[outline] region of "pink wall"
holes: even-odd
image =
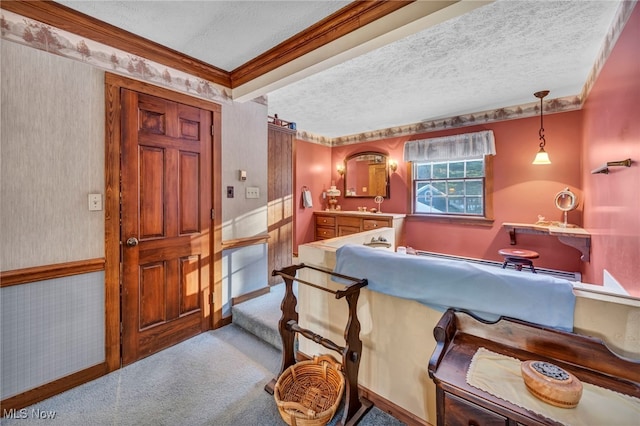
[[[406,244],[419,249],[500,261],[497,249],[509,246],[509,238],[501,226],[502,222],[534,223],[539,213],[550,220],[562,220],[562,213],[555,208],[553,201],[556,193],[568,186],[578,196],[579,208],[569,213],[569,222],[585,227],[592,235],[591,262],[582,262],[578,251],[557,241],[555,237],[532,235],[518,235],[518,246],[537,250],[541,256],[535,263],[540,267],[583,272],[583,282],[602,284],[602,271],[606,268],[633,296],[640,296],[640,156],[640,59],[637,53],[640,28],[640,6],[636,6],[633,13],[581,111],[544,116],[545,137],[552,164],[547,166],[530,165],[538,145],[539,117],[509,121],[406,137],[391,138],[374,142],[329,148],[301,142],[299,146],[305,146],[304,155],[298,155],[298,175],[311,165],[318,173],[308,173],[296,186],[313,185],[315,197],[334,180],[341,190],[343,182],[336,171],[336,164],[352,153],[371,150],[384,152],[398,161],[399,168],[390,178],[390,197],[382,205],[382,212],[409,212],[409,177],[402,156],[404,141],[492,129],[496,137],[497,154],[494,159],[494,226],[474,226],[428,222],[410,218],[406,226]],[[307,208],[298,217],[297,245],[313,240],[312,214]],[[592,175],[590,171],[607,161],[621,160],[627,158],[635,160],[631,168],[615,168],[610,175]],[[339,202],[344,210],[355,210],[358,206],[376,207],[372,199],[347,199],[340,197]],[[323,210],[325,205],[314,200],[314,210]]]
[[[485,125],[382,140],[333,148],[328,159],[328,148],[298,141],[298,147],[305,147],[305,151],[299,148],[298,159],[305,158],[305,166],[298,165],[299,175],[306,166],[306,157],[314,169],[323,171],[312,175],[320,180],[312,185],[320,191],[330,185],[333,179],[341,190],[343,186],[342,177],[336,172],[336,164],[353,153],[372,150],[386,153],[398,162],[398,170],[390,177],[390,197],[384,201],[381,208],[383,212],[408,213],[410,206],[410,179],[406,163],[402,160],[404,143],[410,140],[485,130],[494,130],[497,154],[494,158],[494,226],[480,226],[438,223],[412,218],[406,222],[406,244],[417,249],[471,257],[499,260],[498,249],[510,246],[507,232],[502,229],[502,222],[534,223],[539,214],[550,220],[562,220],[562,213],[555,208],[553,200],[557,192],[569,187],[582,199],[580,180],[581,174],[580,156],[581,138],[581,111],[544,116],[545,132],[547,139],[547,147],[553,164],[549,166],[535,166],[530,164],[538,148],[539,117],[501,122]],[[525,247],[538,251],[542,257],[535,263],[542,267],[572,271],[582,271],[583,266],[578,251],[561,243],[554,237],[531,235],[520,235],[517,247]],[[297,244],[312,241],[313,237],[311,212],[306,209],[298,220]],[[356,210],[359,206],[376,207],[372,199],[338,197],[342,210]],[[578,209],[569,213],[569,222],[582,226],[582,201]],[[313,210],[322,210],[327,206],[320,200]],[[298,181],[298,186],[305,184],[304,179]],[[321,150],[312,153],[311,148]]]
[[[390,197],[382,205],[382,212],[406,213],[410,211],[410,177],[402,154],[405,141],[483,130],[493,130],[496,141],[497,154],[494,158],[494,226],[480,226],[437,223],[410,217],[406,225],[406,244],[417,249],[492,260],[502,260],[497,251],[501,248],[510,246],[508,234],[502,228],[502,222],[534,223],[539,213],[549,220],[562,220],[562,213],[554,207],[554,196],[568,186],[582,199],[580,180],[581,174],[580,158],[581,136],[581,111],[544,116],[544,124],[548,150],[553,164],[549,166],[535,166],[531,164],[538,147],[539,117],[523,119],[397,138],[332,148],[332,161],[334,165],[350,154],[361,151],[374,150],[386,153],[400,163],[397,172],[391,175]],[[542,267],[572,271],[581,271],[583,266],[578,251],[561,243],[554,237],[531,235],[518,236],[518,247],[525,247],[538,251],[542,257],[535,263]],[[353,210],[364,204],[369,207],[376,206],[372,199],[352,199],[340,197],[339,201],[344,210]],[[578,209],[569,213],[569,222],[582,225],[582,204]],[[339,188],[343,184],[336,172],[331,170]]]
[[[586,267],[585,275],[589,282],[602,283],[604,268],[633,296],[640,296],[640,97],[640,6],[636,5],[634,10],[588,97],[583,109],[584,117],[583,184],[587,197],[584,217],[585,225],[593,235],[592,244],[592,262]],[[590,171],[609,161],[617,161],[631,158],[634,162],[630,168],[619,167],[611,169],[611,174],[591,174]]]
[[[294,161],[295,165],[294,194],[295,226],[294,253],[298,252],[298,245],[314,240],[314,232],[313,211],[325,209],[324,202],[321,196],[323,191],[329,187],[330,183],[326,178],[330,175],[331,161],[331,147],[297,140],[294,143]],[[309,188],[313,197],[313,208],[304,208],[301,196],[304,185]]]

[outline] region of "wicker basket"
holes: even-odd
[[[340,403],[345,385],[345,380],[341,370],[343,366],[330,355],[315,356],[312,360],[298,362],[288,368],[281,374],[274,387],[274,397],[281,416],[286,423],[291,426],[324,426],[332,419]]]

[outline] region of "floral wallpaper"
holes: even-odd
[[[1,38],[26,45],[75,60],[85,62],[108,71],[143,80],[195,96],[218,102],[233,102],[230,89],[131,54],[18,15],[3,9],[0,19]],[[388,138],[453,128],[457,128],[491,122],[531,117],[539,114],[539,102],[535,101],[528,104],[503,108],[431,121],[427,121],[335,138],[330,138],[298,129],[296,137],[301,140],[328,146],[340,146]],[[635,2],[624,2],[622,7],[611,28],[601,52],[580,94],[575,96],[554,99],[544,102],[544,113],[557,113],[581,109],[587,96],[633,9]],[[267,105],[268,100],[265,95],[253,101]]]
[[[162,86],[194,96],[217,102],[228,102],[232,101],[230,89],[135,55],[76,35],[72,33],[26,18],[3,9],[0,18],[1,39],[9,41],[24,44],[43,51],[86,63],[104,70]]]

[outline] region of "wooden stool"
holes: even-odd
[[[528,266],[533,273],[537,273],[533,265],[532,259],[539,258],[539,254],[535,251],[523,249],[512,249],[508,248],[506,249],[500,249],[498,253],[505,258],[502,268],[505,269],[508,263],[513,264],[518,271],[521,271],[523,266]]]

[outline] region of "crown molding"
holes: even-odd
[[[357,1],[350,4],[312,26],[304,30],[233,71],[229,72],[149,40],[55,2],[47,0],[2,0],[0,4],[0,8],[51,26],[133,54],[220,85],[229,88],[233,88],[252,80],[341,37],[416,1]]]
[[[355,1],[340,9],[336,12],[237,68],[231,72],[232,88],[237,87],[311,52],[329,43],[363,27],[393,12],[414,2],[415,0],[408,1]]]
[[[59,4],[49,0],[2,0],[0,8],[115,48],[125,51],[201,78],[224,87],[230,88],[259,77],[305,54],[414,2],[416,0],[395,2],[377,1],[358,1],[346,6],[318,23],[250,61],[230,73]],[[434,120],[333,138],[326,137],[299,129],[296,136],[299,140],[330,146],[338,146],[441,130],[529,117],[537,114],[536,102],[529,104]],[[545,103],[545,113],[555,113],[581,109],[582,105],[638,1],[634,0],[622,3],[597,60],[580,94],[575,96],[550,100]]]
[[[0,4],[0,8],[14,13],[95,41],[133,54],[190,74],[214,83],[227,87],[231,87],[231,81],[229,73],[191,57],[109,24],[76,11],[53,1],[26,1],[22,0],[6,1],[2,0]]]

